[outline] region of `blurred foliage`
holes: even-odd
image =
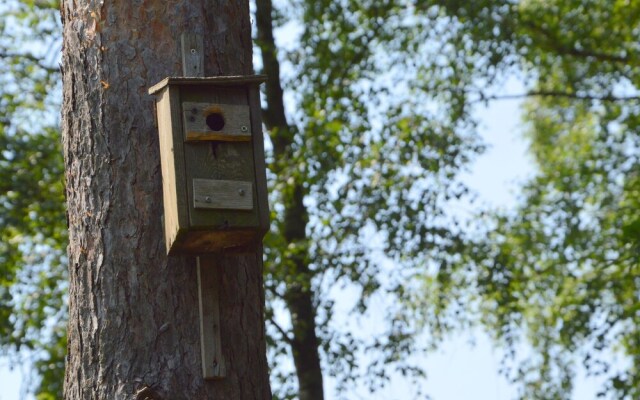
[[[463,260],[453,274],[456,285],[468,288],[469,281],[476,282],[472,293],[484,324],[507,349],[503,371],[515,381],[522,382],[521,398],[570,399],[578,366],[585,368],[588,376],[603,382],[598,398],[640,399],[640,238],[638,210],[640,203],[640,62],[638,35],[640,31],[640,3],[632,1],[563,0],[533,1],[440,1],[440,16],[450,18],[464,44],[464,58],[479,53],[491,62],[475,71],[477,80],[492,83],[474,93],[480,100],[525,97],[523,120],[537,174],[523,186],[518,206],[513,212],[499,211],[478,217],[486,223],[474,245],[467,246]],[[506,95],[494,87],[498,74],[514,73],[527,85],[525,94]],[[458,318],[449,310],[442,309],[441,318]],[[527,344],[533,351],[531,357],[520,353]]]
[[[335,377],[339,393],[361,383],[376,391],[395,372],[420,378],[425,374],[409,355],[433,346],[454,330],[481,322],[507,350],[503,371],[522,385],[522,398],[569,399],[578,363],[605,380],[601,396],[620,399],[640,398],[640,219],[639,58],[640,3],[620,0],[435,0],[429,1],[383,0],[332,1],[291,0],[276,3],[275,20],[291,42],[278,46],[287,113],[288,131],[272,130],[269,154],[273,230],[265,240],[268,332],[276,398],[295,398],[296,384],[288,365],[290,328],[282,315],[288,288],[304,286],[312,293],[325,373]],[[63,166],[57,127],[60,90],[57,63],[59,47],[57,1],[12,0],[0,6],[0,218],[0,349],[16,359],[29,353],[41,382],[36,391],[40,399],[60,398],[65,353],[66,229],[63,204]],[[458,176],[482,149],[474,119],[475,106],[503,98],[525,98],[524,121],[538,173],[523,189],[517,210],[488,212],[463,225],[459,211],[470,199]],[[304,233],[301,240],[287,241],[287,205],[302,197],[303,209],[294,217]],[[504,94],[504,84],[511,75],[525,83],[525,93]],[[368,317],[380,321],[377,332],[363,332],[361,326]],[[533,357],[520,356],[523,341],[534,349]],[[427,344],[415,340],[423,328],[431,333]],[[292,260],[302,260],[307,271],[301,275]],[[335,317],[346,309],[350,316]]]
[[[288,120],[271,129],[272,150],[269,154],[273,229],[266,239],[266,279],[269,329],[275,377],[287,383],[274,385],[276,398],[295,398],[297,385],[285,361],[291,354],[289,343],[298,339],[294,320],[300,316],[278,317],[277,311],[290,308],[290,295],[301,287],[312,295],[317,317],[303,323],[316,325],[325,374],[335,378],[338,394],[359,384],[373,391],[385,385],[394,373],[418,380],[425,376],[415,356],[433,345],[436,341],[419,341],[421,311],[408,306],[423,296],[418,279],[434,267],[450,269],[464,247],[463,232],[451,207],[469,192],[456,177],[481,149],[464,90],[472,77],[441,46],[439,35],[446,32],[446,25],[423,14],[408,1],[299,1],[275,3],[278,27],[293,44],[278,49]],[[294,242],[287,239],[292,226],[304,229]],[[272,126],[270,111],[277,109],[269,102],[265,119]],[[257,42],[263,52],[273,51],[269,43]],[[363,330],[360,325],[372,320],[377,321],[370,330]],[[295,200],[302,192],[303,202]]]
[[[0,278],[0,351],[15,364],[26,362],[34,366],[36,374],[33,390],[39,399],[61,398],[66,344],[66,304],[64,300],[67,288],[66,275],[66,228],[64,202],[62,153],[58,129],[58,117],[60,90],[57,64],[59,49],[58,33],[60,28],[57,1],[12,1],[0,4]]]

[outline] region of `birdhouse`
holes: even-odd
[[[149,93],[156,95],[156,108],[160,147],[163,187],[165,239],[168,255],[183,253],[201,254],[258,244],[268,229],[269,219],[262,127],[260,117],[259,84],[265,80],[264,76],[223,76],[199,78],[189,77],[168,77],[149,89]]]

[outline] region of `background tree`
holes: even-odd
[[[267,292],[272,310],[279,307],[289,310],[290,327],[270,316],[275,357],[293,355],[301,399],[322,399],[322,358],[327,372],[338,380],[339,391],[363,380],[372,391],[385,384],[393,370],[420,378],[425,373],[406,356],[429,346],[414,342],[419,331],[415,311],[405,306],[419,294],[413,279],[428,272],[430,266],[446,267],[463,247],[463,238],[452,214],[445,211],[449,199],[464,197],[466,189],[457,179],[457,175],[480,148],[462,97],[448,91],[443,98],[435,88],[451,79],[448,70],[431,68],[431,59],[437,51],[438,28],[408,2],[363,1],[357,2],[315,1],[294,2],[296,9],[286,8],[288,15],[277,12],[270,0],[258,0],[256,11],[257,43],[261,50],[263,70],[269,77],[263,121],[271,133],[272,150],[270,167],[274,210],[272,231],[267,243]],[[385,327],[379,332],[358,333],[356,327],[335,319],[336,285],[346,285],[358,298],[349,314],[374,316]],[[301,30],[294,49],[279,52],[274,41],[274,21],[299,25]],[[278,397],[294,397],[296,384],[279,386]],[[383,299],[387,309],[368,310],[371,299]],[[292,73],[281,73],[281,63]],[[286,371],[275,370],[286,378]]]
[[[464,89],[479,101],[518,97],[526,98],[524,119],[531,154],[538,171],[523,188],[518,207],[513,213],[493,212],[487,221],[486,238],[467,248],[466,259],[454,273],[456,284],[466,285],[473,278],[481,310],[481,321],[509,351],[505,363],[509,377],[523,384],[521,398],[570,399],[577,365],[583,365],[590,377],[600,377],[604,383],[597,396],[621,399],[639,398],[640,391],[640,260],[638,207],[640,198],[640,112],[639,101],[640,69],[637,32],[640,27],[640,6],[637,2],[558,0],[543,2],[479,1],[475,2],[441,1],[439,18],[448,17],[467,54],[482,56],[487,63],[474,71],[479,82],[493,82],[509,73],[518,75],[526,84],[526,93],[506,95],[490,85]],[[518,354],[524,341],[534,351],[531,357]],[[462,267],[472,264],[472,278]]]
[[[66,257],[66,244],[67,236],[64,209],[62,152],[59,137],[59,102],[60,92],[58,60],[60,26],[56,1],[27,2],[8,1],[0,5],[0,156],[0,340],[1,354],[9,356],[16,364],[26,360],[32,364],[40,377],[34,391],[42,394],[41,398],[61,398],[66,344],[66,327],[67,307],[63,297],[67,290]]]

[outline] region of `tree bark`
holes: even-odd
[[[292,187],[282,195],[285,211],[282,235],[287,243],[299,243],[304,250],[295,254],[293,261],[294,270],[290,272],[296,277],[285,287],[284,300],[291,315],[292,329],[291,347],[298,383],[298,396],[300,400],[323,400],[323,379],[319,353],[320,343],[316,333],[316,314],[313,302],[312,281],[313,273],[308,267],[305,243],[307,238],[306,231],[308,220],[307,210],[303,202],[305,193],[303,182],[297,180],[292,183]],[[257,0],[256,14],[258,37],[258,44],[261,50],[264,72],[268,77],[266,88],[267,109],[263,113],[263,119],[266,126],[271,132],[271,138],[274,146],[275,166],[275,174],[279,175],[278,165],[292,157],[293,129],[288,123],[286,118],[282,88],[280,82],[280,68],[273,34],[272,5],[271,0]]]
[[[149,0],[118,1],[108,0],[63,0],[61,10],[64,27],[62,124],[65,159],[69,228],[70,317],[68,331],[68,353],[65,381],[65,399],[202,399],[206,398],[269,399],[270,395],[266,358],[263,315],[264,299],[260,254],[220,255],[220,310],[222,345],[227,377],[218,381],[203,381],[200,354],[196,266],[194,257],[166,257],[161,224],[162,198],[159,149],[152,96],[146,90],[166,76],[181,76],[180,33],[191,32],[205,37],[205,75],[252,74],[252,47],[248,3],[244,1],[202,0],[183,1]]]

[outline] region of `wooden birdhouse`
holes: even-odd
[[[201,254],[258,244],[268,229],[269,219],[263,142],[258,85],[265,80],[265,76],[223,76],[202,78],[192,77],[166,78],[148,90],[156,96],[156,107],[160,146],[163,186],[165,240],[168,254],[190,253]]]

